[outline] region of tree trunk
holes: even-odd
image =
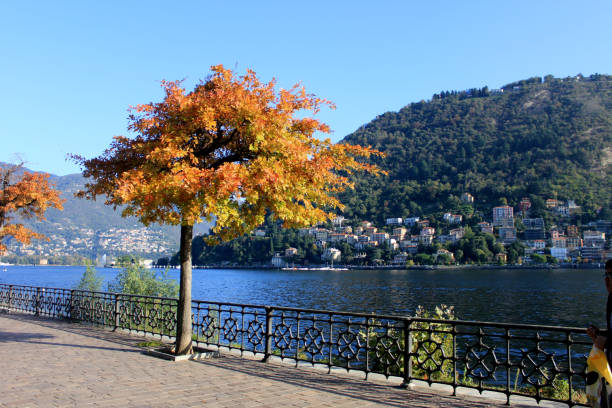
[[[179,300],[177,315],[177,333],[175,354],[180,355],[188,354],[192,352],[192,327],[191,304],[192,276],[192,245],[193,225],[181,225],[180,244],[180,263],[181,261]]]

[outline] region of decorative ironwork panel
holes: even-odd
[[[561,401],[571,406],[585,404],[586,357],[592,344],[584,329],[576,328],[521,325],[366,314],[202,301],[194,300],[192,304],[192,321],[196,344],[234,349],[263,355],[265,361],[272,355],[312,363],[353,370],[402,377],[405,382],[416,379],[462,387],[503,392],[509,399],[513,395],[531,396],[537,400]],[[55,318],[66,318],[116,328],[129,329],[141,334],[153,334],[174,337],[176,332],[177,299],[63,289],[0,284],[0,307]]]

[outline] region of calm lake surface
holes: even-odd
[[[454,305],[458,319],[502,322],[585,327],[592,323],[605,328],[605,307],[607,295],[603,280],[603,269],[505,269],[483,270],[479,269],[387,271],[366,270],[360,271],[336,271],[216,270],[193,270],[193,298],[203,300],[358,312],[412,315],[419,304],[431,309],[440,304]],[[0,271],[0,283],[66,288],[74,287],[84,272],[85,267],[27,266],[1,266]],[[107,283],[117,275],[118,269],[96,268]],[[179,270],[170,270],[169,275],[178,280]]]

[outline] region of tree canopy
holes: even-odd
[[[356,170],[368,170],[376,174],[376,167],[357,160],[358,156],[368,157],[376,151],[364,147],[332,144],[329,139],[321,140],[315,137],[315,132],[328,133],[328,126],[312,117],[295,117],[300,112],[317,113],[322,106],[334,107],[330,102],[306,93],[304,87],[297,85],[288,90],[275,91],[275,81],[261,83],[252,70],[240,77],[219,65],[212,67],[212,75],[188,93],[181,86],[181,82],[162,82],[166,95],[162,102],[139,105],[131,109],[129,129],[138,135],[133,138],[118,136],[102,156],[89,160],[77,155],[72,157],[85,168],[84,175],[93,179],[79,195],[90,198],[105,194],[108,205],[126,205],[123,215],[136,215],[145,225],[153,222],[190,225],[215,216],[215,236],[227,239],[242,235],[263,222],[268,210],[288,226],[308,225],[333,216],[332,210],[342,205],[332,193],[351,185],[346,175]]]
[[[94,179],[77,195],[92,199],[104,194],[107,204],[115,206],[124,205],[123,215],[135,215],[144,223],[181,224],[180,258],[182,263],[177,323],[177,354],[187,354],[191,348],[191,254],[193,225],[202,220],[215,220],[214,235],[218,240],[226,240],[245,234],[263,222],[268,213],[288,227],[304,226],[331,218],[335,209],[343,207],[335,194],[351,184],[348,178],[356,169],[379,173],[378,167],[359,160],[379,153],[369,148],[356,145],[339,145],[315,137],[317,132],[328,133],[329,127],[308,114],[316,114],[322,106],[334,107],[330,102],[306,93],[304,86],[296,85],[288,90],[275,90],[275,80],[263,84],[252,70],[238,77],[230,70],[220,65],[211,67],[212,75],[189,92],[182,88],[180,81],[162,83],[166,95],[162,102],[138,105],[131,109],[129,129],[137,135],[132,138],[117,135],[109,148],[99,157],[87,159],[77,155],[71,157],[84,168],[84,176]]]
[[[6,238],[11,237],[24,244],[29,244],[32,239],[46,239],[44,235],[35,232],[19,222],[17,217],[24,219],[33,219],[44,220],[44,212],[51,207],[61,210],[63,201],[60,197],[59,192],[53,189],[48,182],[49,174],[33,173],[23,170],[21,165],[11,165],[0,169],[0,254],[6,250],[6,246],[3,242]]]

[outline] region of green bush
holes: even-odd
[[[108,291],[118,293],[151,296],[174,298],[178,297],[178,285],[176,281],[168,276],[168,269],[159,273],[153,270],[148,269],[136,263],[128,265],[116,276],[114,280],[108,283]]]
[[[82,276],[80,280],[74,288],[78,290],[89,291],[98,292],[96,291],[101,291],[103,281],[103,277],[98,274],[96,270],[91,263],[86,264],[86,269]]]

